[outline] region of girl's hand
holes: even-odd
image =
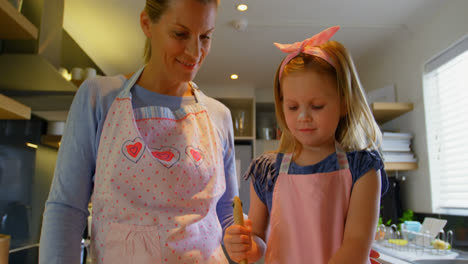
[[[225,232],[224,239],[224,244],[227,252],[230,258],[237,263],[245,259],[248,259],[248,255],[251,254],[252,246],[251,221],[247,219],[244,223],[245,226],[233,225],[227,228]]]

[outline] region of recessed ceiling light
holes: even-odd
[[[245,4],[239,4],[237,7],[238,10],[241,11],[246,11],[248,8],[249,7]]]
[[[234,80],[238,79],[238,75],[237,74],[233,74],[229,77]]]

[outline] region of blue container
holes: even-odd
[[[420,231],[421,227],[422,226],[420,222],[414,221],[405,221],[404,224],[404,229],[408,232],[404,232],[406,233],[406,237],[404,237],[410,241],[414,239],[415,238],[415,234],[413,232],[417,233]]]
[[[415,232],[419,232],[421,228],[421,226],[422,226],[420,222],[416,221],[405,221],[404,223],[407,230]]]

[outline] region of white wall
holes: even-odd
[[[400,172],[400,175],[406,175],[407,181],[402,183],[402,196],[405,209],[411,209],[415,211],[428,213],[432,211],[431,199],[430,195],[431,189],[430,185],[425,125],[422,79],[424,64],[433,57],[446,49],[452,44],[468,33],[468,0],[446,0],[444,8],[439,9],[437,14],[425,19],[425,23],[420,22],[416,25],[408,27],[408,30],[382,45],[379,49],[375,50],[365,57],[359,59],[356,63],[362,83],[366,90],[373,90],[394,83],[396,87],[397,102],[414,102],[414,110],[395,120],[385,124],[384,128],[412,132],[416,136],[413,140],[413,150],[418,157],[419,169],[415,171],[405,172]]]
[[[251,98],[255,97],[255,89],[253,85],[248,85],[242,84],[238,85],[235,84],[227,86],[225,85],[221,86],[200,85],[200,89],[206,94],[211,97],[218,98]]]
[[[271,88],[265,89],[256,89],[255,94],[256,102],[261,103],[274,103],[274,90],[272,86]]]

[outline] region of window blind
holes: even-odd
[[[428,150],[432,195],[433,212],[446,213],[452,209],[468,209],[468,37],[466,37],[426,64],[423,80],[425,111],[426,115]]]

